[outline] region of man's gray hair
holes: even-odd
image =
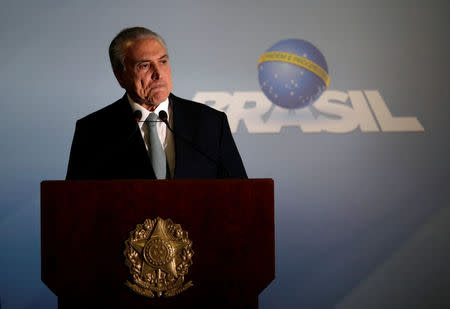
[[[112,41],[109,47],[109,55],[111,64],[113,71],[124,71],[124,59],[125,55],[124,44],[129,41],[132,41],[144,38],[153,38],[159,41],[167,52],[167,47],[165,42],[163,38],[158,34],[146,28],[142,27],[133,27],[124,29],[119,33],[116,36]]]

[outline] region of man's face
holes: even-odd
[[[144,38],[133,41],[126,42],[124,48],[124,70],[120,72],[115,72],[116,77],[121,85],[135,102],[142,105],[149,110],[154,110],[159,104],[167,99],[172,89],[171,71],[167,52],[163,45],[158,40],[151,38]]]

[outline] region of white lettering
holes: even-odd
[[[317,122],[309,107],[295,110],[287,110],[278,106],[274,105],[273,111],[267,121],[267,125],[275,130],[279,133],[282,127],[286,127],[290,126],[299,127],[305,132],[320,132],[321,128],[317,126]]]
[[[363,91],[350,91],[348,92],[351,104],[355,112],[355,118],[358,118],[359,126],[362,132],[378,132],[379,129],[362,92]]]
[[[235,126],[236,131],[239,120],[243,121],[249,133],[270,133],[274,132],[267,127],[263,118],[264,114],[271,108],[272,104],[262,92],[235,92],[233,96],[233,100],[227,112],[230,118],[234,118],[237,119]]]
[[[322,130],[326,132],[335,133],[347,133],[352,131],[359,127],[362,132],[377,132],[378,128],[361,91],[349,91],[349,93],[338,91],[326,91],[314,104],[315,108],[324,114],[318,116],[317,120],[321,123]],[[350,99],[351,106],[346,103]],[[334,118],[324,116],[334,116]]]
[[[335,133],[346,133],[354,131],[358,128],[363,132],[379,132],[381,127],[382,132],[401,132],[424,131],[423,127],[415,117],[393,117],[378,91],[351,91],[345,92],[328,90],[315,102],[313,106],[294,110],[285,109],[271,103],[262,92],[236,92],[232,94],[225,92],[198,92],[192,100],[207,103],[217,109],[226,112],[232,133],[236,132],[241,120],[249,133],[279,133],[283,127],[299,127],[304,133],[318,133],[322,132]],[[318,116],[314,117],[313,108],[318,112]],[[372,114],[369,104],[372,109]]]
[[[420,123],[415,117],[393,117],[390,112],[381,96],[379,92],[375,90],[376,91],[365,91],[366,95],[380,126],[384,132],[424,132],[424,127]]]

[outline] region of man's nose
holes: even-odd
[[[158,66],[159,65],[154,65],[152,75],[152,80],[159,80],[160,78],[160,70]]]

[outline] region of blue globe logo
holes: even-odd
[[[294,109],[303,108],[311,104],[316,101],[328,86],[329,82],[328,68],[324,56],[317,48],[307,41],[299,39],[287,39],[278,42],[269,48],[260,58],[258,64],[258,72],[259,82],[262,90],[269,100],[278,106],[289,109]]]

